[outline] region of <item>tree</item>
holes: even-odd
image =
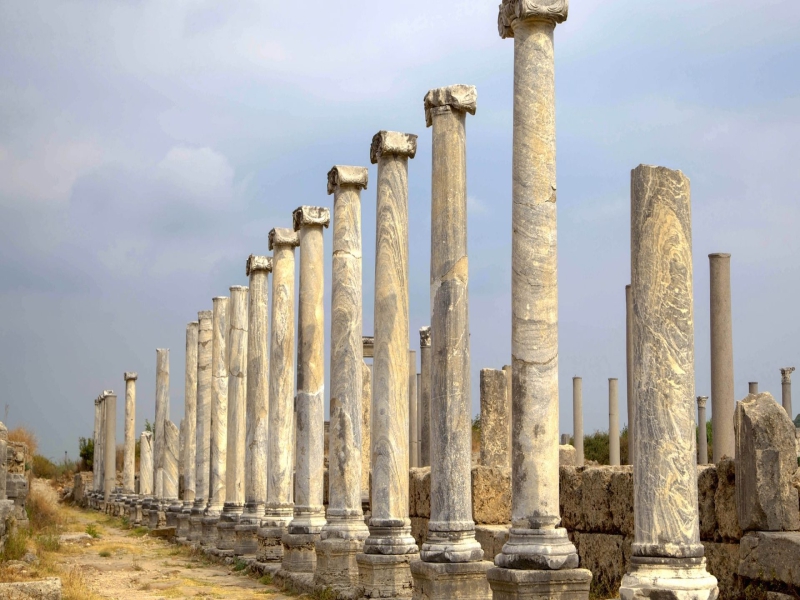
[[[85,470],[91,470],[93,467],[94,445],[94,438],[85,438],[81,437],[79,440],[79,455],[82,461],[83,466]]]

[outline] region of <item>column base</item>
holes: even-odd
[[[419,560],[419,553],[400,555],[368,554],[357,554],[356,559],[359,572],[359,582],[364,591],[364,598],[376,599],[381,598],[412,598],[413,580],[409,564]]]
[[[258,549],[257,535],[258,527],[256,523],[249,521],[243,523],[241,519],[234,529],[235,537],[234,554],[237,556],[256,556]]]
[[[579,559],[576,548],[569,539],[565,528],[541,529],[524,529],[511,527],[509,537],[500,554],[495,557],[495,563],[499,568],[518,570],[564,570],[577,569],[579,565]]]
[[[657,598],[661,600],[716,600],[719,594],[716,578],[707,572],[704,558],[663,559],[640,557],[631,557],[630,572],[623,577],[619,592],[621,600],[635,600],[649,598]]]
[[[166,522],[166,527],[175,527],[177,531],[178,522],[178,518],[182,511],[182,504],[174,502],[164,507],[165,516]]]
[[[202,515],[191,514],[189,518],[189,531],[187,539],[190,543],[200,543],[203,536],[203,525],[202,521],[203,519]]]
[[[592,573],[586,569],[542,570],[522,570],[494,567],[489,569],[486,575],[492,594],[493,600],[588,600]]]
[[[177,516],[176,537],[176,541],[180,543],[187,542],[190,531],[190,515],[186,512],[182,512]]]
[[[318,533],[292,533],[289,530],[282,538],[283,553],[281,570],[297,573],[314,573],[316,568],[316,553],[315,546],[319,541],[320,537]]]
[[[238,523],[239,514],[235,513],[229,513],[223,512],[220,517],[217,527],[217,536],[216,548],[221,556],[233,556],[236,542],[235,528]]]
[[[287,526],[273,523],[267,525],[263,525],[257,529],[257,543],[258,547],[256,555],[257,561],[267,563],[282,563],[283,555],[282,537],[287,533]]]
[[[443,532],[430,530],[430,523],[427,540],[423,543],[420,552],[421,560],[427,563],[469,563],[482,561],[484,556],[482,548],[475,538],[474,528],[462,531]]]
[[[215,548],[217,543],[217,526],[219,522],[219,515],[209,515],[202,518],[202,537],[201,542],[202,546],[210,548]]]
[[[486,577],[486,572],[494,566],[490,561],[480,561],[461,563],[438,563],[424,562],[420,560],[411,563],[410,568],[413,579],[413,592],[412,599],[417,600],[450,600],[454,598],[461,600],[492,600],[492,592]]]
[[[329,587],[335,590],[342,589],[350,589],[359,585],[359,571],[356,556],[363,552],[363,539],[323,538],[316,543],[316,566],[314,580],[315,585]]]
[[[149,514],[148,527],[153,530],[166,526],[166,516],[157,503],[153,502],[150,506]]]

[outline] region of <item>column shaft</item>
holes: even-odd
[[[228,341],[227,440],[226,458],[225,513],[238,515],[243,511],[244,503],[246,416],[248,322],[248,288],[244,286],[232,286],[230,289]]]
[[[225,297],[213,297],[211,392],[209,498],[206,513],[209,516],[219,515],[226,499],[227,428],[228,398],[228,376],[226,360],[227,352],[228,316],[229,298]]]
[[[100,473],[101,457],[105,449],[101,446],[100,441],[102,433],[102,429],[103,419],[102,420],[103,407],[101,399],[99,397],[94,400],[95,412],[93,443],[93,458],[92,462],[93,478],[93,491],[101,491],[101,477]],[[3,480],[2,484],[5,484],[5,480]]]
[[[371,435],[372,389],[372,368],[362,359],[362,432],[361,457],[362,466],[361,471],[361,483],[362,505],[364,500],[369,501],[370,479],[371,462],[372,458]]]
[[[105,420],[104,459],[105,464],[104,485],[104,502],[108,503],[116,488],[116,395],[112,393],[107,393],[104,398]]]
[[[136,381],[137,377],[136,373],[125,373],[124,377],[126,385],[124,423],[124,449],[123,472],[123,493],[130,494],[134,494],[135,480],[135,414],[136,392]]]
[[[633,301],[631,288],[630,284],[625,286],[626,304],[626,380],[627,388],[626,392],[627,402],[628,451],[628,460],[627,464],[634,465],[634,442],[635,404],[633,380],[633,342],[632,337]]]
[[[785,411],[790,418],[790,419],[794,420],[792,405],[791,386],[791,374],[795,371],[795,367],[780,368],[781,373],[782,393],[782,405]]]
[[[165,442],[165,424],[169,417],[169,349],[157,349],[155,414],[154,431],[154,498],[163,499],[163,477]]]
[[[167,420],[164,426],[164,434],[163,491],[163,496],[164,500],[168,500],[177,501],[179,496],[179,470],[178,466],[179,462],[179,428],[172,422]],[[172,505],[169,510],[175,515]]]
[[[152,495],[153,491],[153,451],[152,444],[153,440],[151,432],[145,431],[140,434],[140,454],[139,477],[139,496],[144,497],[148,497]]]
[[[418,427],[416,375],[416,352],[409,349],[408,356],[409,371],[408,378],[409,425],[409,461],[410,467],[414,468],[419,466],[418,446],[418,439],[417,435]]]
[[[184,509],[188,511],[193,504],[196,494],[196,429],[197,425],[198,355],[199,323],[195,321],[187,324],[186,333],[184,405],[184,421],[185,425],[183,459],[184,493],[182,500]]]
[[[420,426],[420,467],[430,466],[430,441],[431,437],[430,424],[431,382],[431,330],[428,326],[420,329],[420,350],[421,386],[419,390],[420,396],[420,410],[417,416]]]
[[[584,465],[584,438],[583,421],[582,398],[582,377],[573,377],[573,430],[574,446],[576,450],[576,466],[580,467]]]
[[[698,464],[706,465],[708,462],[707,426],[706,425],[707,420],[706,413],[706,403],[708,398],[703,396],[697,396],[698,410],[697,431],[698,439]]]
[[[620,466],[620,442],[619,419],[618,394],[618,380],[615,378],[610,378],[608,391],[609,395],[609,464],[612,466]]]
[[[711,346],[711,390],[713,445],[712,450],[714,463],[718,463],[724,456],[735,458],[735,445],[733,425],[733,417],[735,404],[734,389],[731,294],[730,281],[730,254],[716,253],[709,255],[710,275],[710,324]]]
[[[199,311],[198,316],[197,376],[197,402],[196,415],[195,496],[194,511],[197,515],[206,507],[209,497],[211,413],[212,361],[212,323],[213,315],[212,311]]]

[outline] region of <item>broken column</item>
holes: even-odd
[[[293,516],[293,454],[292,450],[294,407],[295,299],[295,249],[298,244],[298,235],[292,229],[276,228],[268,233],[269,249],[273,251],[272,306],[270,336],[268,439],[267,500],[261,525],[257,533],[258,543],[257,559],[262,562],[280,562],[283,556],[282,539]]]
[[[510,461],[509,434],[511,424],[508,419],[509,407],[508,409],[507,378],[505,371],[493,369],[481,369],[480,374],[480,465],[491,467],[510,468]]]
[[[609,399],[609,466],[620,466],[620,442],[619,419],[618,396],[618,378],[609,378],[609,385],[608,389]]]
[[[417,404],[416,373],[416,352],[409,349],[408,356],[409,371],[408,378],[409,425],[409,465],[413,468],[419,466],[418,447],[418,427]]]
[[[349,589],[358,586],[358,566],[355,559],[369,533],[363,517],[361,488],[362,472],[362,395],[363,391],[362,244],[360,191],[368,185],[368,172],[366,167],[334,166],[328,174],[328,194],[334,194],[330,358],[330,378],[329,485],[327,521],[316,544],[317,563],[314,584],[340,589]]]
[[[735,448],[733,429],[734,396],[733,346],[730,275],[730,254],[724,253],[709,254],[710,278],[710,326],[711,348],[711,391],[712,413],[712,454],[714,464],[718,463],[724,457],[734,458]]]
[[[229,297],[214,297],[212,301],[212,352],[211,375],[211,401],[209,469],[209,496],[203,519],[202,544],[214,548],[217,542],[217,526],[226,497],[227,412],[228,408],[228,387],[227,350]]]
[[[198,316],[197,382],[197,392],[195,450],[195,499],[191,510],[189,522],[189,541],[199,543],[202,539],[202,525],[203,515],[209,499],[210,440],[211,422],[211,378],[212,358],[212,323],[213,315],[212,311],[199,311]]]
[[[576,452],[576,461],[575,466],[579,467],[584,466],[584,438],[583,423],[582,400],[582,378],[577,376],[573,378],[573,431],[574,445]]]
[[[104,394],[105,425],[104,446],[104,461],[105,465],[104,482],[104,502],[107,506],[115,492],[116,484],[116,404],[117,396],[111,390]]]
[[[697,444],[698,464],[703,465],[708,464],[708,455],[707,432],[706,424],[707,420],[706,415],[706,406],[708,398],[707,396],[697,396],[698,415],[697,424],[698,440]]]
[[[420,446],[419,467],[430,466],[430,413],[431,391],[431,330],[430,325],[419,329],[420,339],[420,362],[421,372],[419,394],[420,398],[418,418],[420,426]]]
[[[411,595],[412,581],[409,563],[418,557],[418,549],[411,532],[409,513],[408,398],[408,353],[409,331],[408,278],[408,159],[415,157],[417,136],[398,132],[380,131],[373,138],[370,150],[370,161],[378,164],[377,178],[375,292],[372,431],[372,502],[369,526],[370,534],[364,544],[364,554],[357,555],[360,583],[366,597],[407,597]]]
[[[227,433],[225,501],[218,526],[217,550],[223,555],[232,555],[236,544],[235,527],[244,508],[245,451],[246,429],[247,357],[248,321],[248,288],[244,286],[231,286],[230,291],[228,341],[228,390]]]
[[[780,368],[781,375],[782,393],[782,405],[789,418],[793,419],[792,401],[791,394],[791,374],[795,371],[795,367]]]
[[[371,424],[372,390],[372,367],[362,360],[362,430],[361,459],[362,463],[361,478],[362,507],[369,507],[370,500],[369,496],[370,488],[371,453]],[[362,336],[362,346],[363,358],[373,358],[374,337]]]
[[[235,555],[255,555],[257,551],[257,530],[263,516],[266,502],[267,490],[266,480],[269,467],[267,460],[268,444],[269,381],[268,326],[268,295],[269,275],[273,266],[273,257],[250,255],[246,264],[246,274],[249,278],[249,294],[247,352],[246,433],[245,446],[245,503],[243,512],[235,529],[236,535]]]
[[[195,478],[197,399],[198,345],[199,331],[199,322],[195,321],[187,324],[186,331],[184,405],[182,465],[182,474],[184,483],[181,513],[178,517],[178,527],[175,538],[179,541],[187,541],[190,533],[190,515],[196,494],[195,485]]]
[[[634,441],[635,405],[633,379],[633,342],[632,335],[633,303],[632,293],[630,284],[625,286],[626,300],[626,385],[627,407],[628,447],[628,459],[627,464],[631,465],[634,464]]]
[[[135,415],[136,393],[136,382],[138,375],[134,372],[125,372],[124,377],[126,387],[125,400],[124,433],[123,481],[122,490],[124,494],[131,495],[135,493]]]
[[[636,400],[636,431],[649,433],[636,436],[634,475],[634,539],[629,570],[622,581],[619,596],[623,600],[646,597],[670,598],[715,599],[718,593],[716,579],[705,570],[704,546],[700,543],[694,407],[694,342],[690,185],[683,173],[661,167],[640,165],[631,174],[631,266],[634,307],[634,376]]]

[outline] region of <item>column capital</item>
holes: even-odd
[[[705,409],[708,398],[708,396],[697,396],[697,399],[696,397],[698,408]]]
[[[249,291],[249,287],[247,286],[238,285],[234,285],[229,287],[229,291],[232,293],[236,291],[241,291],[245,292]]]
[[[246,264],[246,276],[250,277],[251,272],[260,271],[272,272],[273,268],[273,258],[271,257],[255,255],[251,254],[248,258]]]
[[[362,336],[362,352],[363,358],[374,358],[374,337],[370,336]]]
[[[204,310],[206,311],[200,311],[196,314],[198,314],[198,323],[204,320],[209,320],[213,319],[213,311],[209,310]]]
[[[472,115],[475,115],[477,104],[477,91],[475,86],[460,84],[429,90],[424,98],[424,104],[426,123],[427,128],[432,126],[432,117],[436,109],[446,107],[452,110],[467,112]]]
[[[373,137],[370,150],[370,159],[372,164],[377,164],[380,158],[384,155],[404,156],[410,158],[414,158],[417,148],[417,135],[383,130],[375,134]]]
[[[304,226],[319,226],[328,227],[330,222],[330,212],[328,208],[322,207],[304,205],[299,207],[293,211],[293,226],[295,231],[299,231]]]
[[[95,405],[97,405],[101,404],[104,399],[104,397],[101,393],[94,401]]]
[[[549,20],[557,24],[567,20],[569,4],[569,0],[503,0],[499,7],[498,22],[498,28],[501,38],[514,38],[513,29],[515,21],[534,20]]]
[[[352,186],[361,189],[367,189],[368,181],[368,169],[364,167],[336,165],[331,168],[327,175],[327,193],[330,195],[335,193],[339,187]]]
[[[732,254],[728,253],[712,253],[708,255],[710,259],[719,258],[726,259],[730,259]]]
[[[791,374],[795,371],[795,367],[786,367],[780,369],[781,375],[781,379],[782,383],[791,383]]]
[[[419,332],[420,336],[420,347],[431,347],[431,326],[426,326],[421,328],[420,328]]]
[[[112,390],[104,390],[102,395],[103,399],[107,398],[108,397],[116,397],[116,395],[114,391]]]
[[[138,379],[138,374],[135,372],[125,372],[124,375],[124,379],[126,382],[129,381],[134,381]]]
[[[286,228],[273,228],[268,235],[268,244],[269,250],[273,250],[275,246],[284,246],[297,247],[299,244],[299,238],[297,234],[294,230]]]

